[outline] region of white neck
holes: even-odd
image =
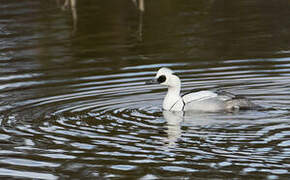
[[[169,109],[172,108],[172,107],[177,101],[181,99],[180,95],[180,91],[181,87],[180,88],[180,83],[176,86],[168,86],[168,91],[163,102],[163,109],[167,110],[171,110]]]

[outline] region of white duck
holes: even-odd
[[[207,112],[230,111],[240,110],[256,109],[261,107],[253,103],[244,97],[235,95],[231,93],[224,91],[218,91],[214,92],[210,91],[202,91],[191,93],[186,94],[182,96],[180,94],[181,86],[181,82],[178,76],[174,75],[172,70],[168,68],[162,67],[157,73],[154,79],[145,83],[148,84],[153,84],[158,83],[168,87],[168,91],[163,102],[163,109],[170,111],[203,111]]]

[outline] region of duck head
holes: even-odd
[[[164,68],[159,69],[154,79],[151,80],[146,82],[146,84],[159,84],[165,86],[169,87],[167,88],[174,87],[180,88],[181,83],[179,78],[177,77],[179,76],[174,75],[172,70],[168,68],[162,67]]]

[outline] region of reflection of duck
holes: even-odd
[[[180,111],[172,111],[164,110],[163,113],[163,115],[168,125],[180,125],[181,123],[189,125],[193,127],[194,126],[204,126],[217,124],[224,123],[228,123],[228,119],[230,118],[233,121],[227,112],[226,114],[225,112],[226,117],[228,118],[225,118],[225,116],[217,116],[217,113],[209,113],[205,112],[197,113],[194,111],[188,111],[184,112]]]
[[[164,85],[168,87],[168,91],[163,102],[163,109],[171,111],[190,111],[190,110],[211,112],[226,111],[232,111],[241,109],[243,110],[252,109],[256,109],[260,107],[247,99],[243,97],[232,94],[228,92],[222,91],[218,91],[214,92],[210,91],[202,91],[191,93],[186,94],[180,97],[181,82],[178,76],[174,75],[172,70],[165,68],[161,68],[157,73],[156,78],[146,83],[148,84],[157,83]]]
[[[181,123],[183,120],[183,112],[177,112],[163,111],[163,115],[167,123],[167,128],[166,132],[168,137],[167,142],[168,140],[168,146],[170,147],[174,147],[176,142],[177,142],[178,138],[180,138],[181,134]]]
[[[174,147],[179,138],[181,137],[182,133],[182,124],[186,124],[192,126],[190,127],[212,125],[222,123],[223,121],[216,119],[214,114],[198,113],[198,114],[193,112],[187,111],[189,112],[175,111],[175,112],[163,110],[163,116],[167,123],[166,128],[167,128],[166,132],[168,137],[167,137],[166,141],[168,142],[168,147]]]

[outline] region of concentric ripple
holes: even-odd
[[[266,1],[261,4],[254,1],[232,1],[226,5],[220,1],[149,1],[146,7],[152,8],[141,17],[131,1],[103,1],[95,2],[79,1],[77,28],[71,27],[74,23],[70,11],[52,1],[39,1],[29,0],[21,2],[14,0],[3,0],[0,10],[0,178],[13,179],[85,179],[186,179],[288,179],[290,174],[290,127],[289,118],[290,112],[289,81],[290,71],[289,45],[287,41],[289,29],[289,7],[278,1],[273,8]],[[266,108],[260,111],[245,111],[229,113],[177,113],[162,111],[162,101],[167,90],[157,85],[147,86],[144,82],[154,77],[157,70],[163,66],[172,68],[182,80],[183,93],[190,90],[221,89],[245,96]],[[277,6],[282,7],[275,13],[268,12]],[[267,9],[266,13],[262,11],[263,7]]]
[[[246,78],[258,83],[250,83],[240,86],[244,76],[241,69],[227,73],[222,76],[222,82],[216,75],[222,68],[213,68],[205,73],[202,69],[186,70],[178,70],[181,66],[175,63],[174,67],[184,79],[184,90],[198,85],[199,89],[216,88],[220,85],[245,94],[257,102],[261,102],[267,105],[267,99],[272,99],[276,108],[269,111],[254,111],[229,114],[225,113],[211,114],[182,114],[167,112],[162,112],[161,104],[165,91],[157,86],[145,86],[144,81],[154,76],[155,70],[150,67],[143,67],[144,73],[121,72],[117,75],[100,75],[80,78],[65,85],[59,84],[54,88],[61,89],[65,86],[67,92],[63,91],[43,94],[39,97],[27,97],[17,103],[2,116],[2,127],[1,132],[3,148],[0,152],[2,156],[0,162],[14,168],[0,168],[0,174],[4,175],[14,171],[26,171],[21,177],[28,177],[37,176],[41,179],[56,179],[62,177],[72,176],[80,178],[85,175],[89,177],[122,177],[130,175],[141,178],[158,178],[161,173],[163,178],[173,175],[178,178],[194,174],[198,177],[232,176],[269,178],[278,177],[287,177],[289,173],[289,140],[290,134],[287,105],[288,98],[283,95],[288,86],[283,83],[287,80],[281,76],[271,83],[264,77],[247,71]],[[270,95],[263,93],[257,93],[276,86],[282,87]],[[37,91],[43,88],[26,88],[30,91]],[[50,173],[54,170],[61,169],[61,173]],[[25,91],[15,88],[15,94]],[[250,89],[255,89],[255,93],[248,93]],[[137,67],[126,68],[134,71]],[[201,82],[211,82],[210,88],[207,83]],[[275,97],[283,97],[275,101]],[[235,75],[241,78],[235,80]],[[33,172],[29,169],[33,166]],[[212,175],[206,172],[214,172]],[[192,73],[195,77],[191,78]]]

